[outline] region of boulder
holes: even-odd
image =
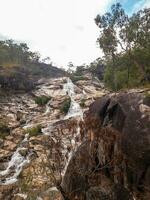
[[[132,199],[146,200],[150,200],[150,192],[148,188],[150,187],[150,112],[150,108],[144,92],[130,91],[128,92],[123,92],[116,94],[107,95],[98,99],[90,106],[89,111],[85,112],[84,133],[85,137],[81,145],[73,155],[71,159],[62,182],[62,187],[64,191],[68,196],[70,200],[78,199],[81,200],[99,200],[103,199],[118,200],[134,200]]]
[[[16,190],[17,186],[16,184],[12,184],[10,185],[1,185],[0,188],[0,199],[3,200],[12,200],[14,196],[14,193],[17,189]]]

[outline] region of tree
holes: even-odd
[[[113,69],[111,71],[113,83],[113,89],[118,90],[117,79],[117,71],[120,71],[120,67],[117,63],[126,57],[128,65],[127,63],[126,67],[126,73],[121,73],[126,75],[126,79],[127,87],[129,87],[131,73],[132,71],[131,67],[136,68],[139,72],[141,81],[149,81],[149,75],[146,74],[149,72],[149,64],[147,63],[149,55],[150,47],[150,9],[145,9],[138,12],[129,17],[125,12],[119,3],[112,5],[111,11],[101,16],[99,15],[95,18],[95,22],[100,29],[100,36],[97,40],[100,46],[104,53],[107,64]],[[146,63],[144,58],[146,54]],[[107,67],[107,75],[109,74]],[[139,57],[140,53],[142,55]],[[126,54],[126,56],[122,56]]]
[[[37,52],[33,52],[29,51],[29,48],[26,43],[16,43],[14,40],[10,39],[11,40],[1,41],[0,42],[0,64],[3,65],[3,64],[6,65],[8,64],[11,65],[25,64],[33,62],[39,62],[40,58],[40,54]]]
[[[42,59],[42,62],[46,63],[50,63],[51,60],[50,57],[45,57],[47,58]]]
[[[30,58],[32,62],[37,63],[39,62],[40,58],[40,53],[38,52],[30,52]]]
[[[122,27],[124,22],[125,22],[126,16],[124,11],[119,3],[112,5],[111,10],[111,12],[107,12],[107,13],[101,16],[99,15],[95,18],[95,22],[100,29],[101,36],[97,40],[105,55],[108,59],[112,59],[113,63],[113,73],[114,87],[115,91],[117,89],[116,80],[116,66],[115,62],[117,53],[118,44],[117,31],[119,30],[117,29]]]
[[[69,62],[68,65],[68,72],[71,73],[73,72],[75,67],[74,66],[72,62]]]

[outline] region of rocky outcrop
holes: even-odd
[[[17,90],[26,91],[30,91],[35,88],[35,86],[38,80],[42,78],[56,78],[61,77],[65,75],[65,73],[63,70],[59,69],[56,67],[42,63],[32,63],[24,66],[18,66],[6,67],[0,66],[0,88],[10,90],[14,90],[19,91]]]
[[[85,121],[82,125],[82,131],[81,133],[84,137],[83,142],[74,154],[69,164],[62,183],[63,190],[67,194],[69,199],[73,200],[77,199],[82,200],[133,200],[150,200],[150,125],[150,112],[149,95],[147,91],[137,90],[131,90],[131,91],[108,95],[98,99],[90,106],[89,111],[86,112],[85,117]]]
[[[67,166],[72,154],[72,150],[75,151],[77,147],[81,142],[79,123],[80,118],[78,114],[82,115],[82,111],[84,112],[94,100],[98,96],[104,95],[105,91],[100,88],[97,82],[96,86],[92,81],[77,85],[73,85],[70,81],[68,86],[68,77],[61,77],[61,73],[56,72],[52,73],[53,79],[48,77],[52,75],[47,70],[47,78],[46,75],[46,70],[44,76],[37,74],[33,76],[32,72],[34,72],[30,66],[28,69],[32,71],[30,74],[30,78],[36,82],[35,88],[29,92],[17,92],[16,90],[12,91],[10,88],[7,93],[5,89],[1,91],[0,106],[0,121],[4,121],[10,129],[9,134],[5,134],[3,138],[0,138],[0,199],[13,199],[15,200],[27,196],[27,199],[32,198],[32,194],[36,200],[36,198],[47,199],[60,199],[60,192],[65,195],[62,188],[60,186],[61,179],[60,178],[60,169],[62,175],[64,174]],[[72,94],[73,102],[69,115],[64,114],[62,111],[63,102],[68,98],[70,94]],[[36,103],[36,97],[46,96],[50,100],[44,105],[40,105]],[[12,183],[9,179],[13,181],[17,175],[16,184],[11,188]],[[36,130],[39,125],[41,130],[40,134],[36,134]],[[15,170],[17,166],[19,166],[18,170],[19,174],[16,174],[17,170]],[[56,73],[59,77],[54,79]],[[25,134],[29,132],[29,137]],[[79,105],[83,105],[81,109]],[[19,170],[21,166],[21,171]]]
[[[9,68],[1,67],[0,70],[0,85],[1,89],[3,89],[22,90],[28,91],[34,88],[34,83],[29,76],[27,72],[27,71],[20,67],[15,67]]]

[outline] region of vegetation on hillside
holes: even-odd
[[[37,136],[42,134],[42,129],[41,125],[38,125],[30,128],[26,128],[28,129],[24,132],[28,133],[30,137]]]
[[[115,91],[119,90],[123,88],[130,88],[137,87],[146,86],[150,84],[150,27],[150,9],[141,10],[129,17],[125,12],[121,5],[119,3],[112,5],[111,10],[103,15],[96,15],[95,22],[98,27],[100,31],[100,35],[97,41],[98,44],[103,53],[104,56],[95,60],[96,61],[91,62],[89,66],[78,66],[75,72],[71,74],[71,79],[76,81],[84,79],[84,74],[90,71],[92,75],[100,80],[103,80],[105,84],[105,87]]]
[[[65,114],[67,114],[69,110],[71,103],[71,98],[66,98],[63,103],[60,109],[61,112]]]
[[[2,122],[0,122],[0,139],[3,139],[10,134],[10,129],[6,123]]]
[[[39,106],[43,106],[47,104],[49,100],[50,102],[51,98],[52,97],[48,96],[42,95],[44,96],[39,96],[35,97],[35,100],[34,98],[35,103],[39,105]]]
[[[122,88],[127,88],[140,86],[149,83],[150,79],[150,61],[149,63],[150,57],[150,9],[141,10],[129,17],[125,12],[121,5],[119,3],[112,5],[111,10],[103,15],[98,15],[95,19],[96,24],[100,30],[100,35],[97,41],[104,54],[104,58],[103,63],[105,67],[104,80],[106,86],[114,90],[118,90]]]
[[[39,62],[40,57],[39,53],[35,52],[33,52],[29,51],[29,48],[26,43],[17,43],[10,39],[11,40],[0,41],[0,65],[12,66],[12,65],[16,66],[21,64],[25,64],[33,62]]]
[[[86,105],[85,102],[86,100],[85,99],[81,99],[80,105],[83,109]]]
[[[7,40],[3,41],[0,41],[0,88],[5,90],[22,91],[29,91],[33,89],[37,80],[44,77],[49,78],[54,77],[52,78],[64,76],[65,72],[63,70],[56,67],[52,65],[52,63],[48,64],[44,63],[44,62],[48,61],[48,57],[42,60],[41,59],[39,53],[30,51],[29,48],[26,43],[16,43],[15,41],[11,40]]]

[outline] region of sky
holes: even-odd
[[[96,43],[96,39],[98,38],[99,34],[99,28],[95,25],[94,20],[97,14],[102,14],[108,10],[112,4],[118,2],[117,0],[0,0],[0,5],[1,9],[0,16],[0,39],[11,38],[17,41],[26,42],[32,51],[39,51],[43,58],[49,56],[54,64],[58,66],[63,67],[67,66],[70,61],[75,65],[81,65],[84,63],[88,64],[96,59],[102,55],[100,49]],[[146,7],[150,7],[150,0],[118,0],[129,14],[130,14],[142,8]]]

